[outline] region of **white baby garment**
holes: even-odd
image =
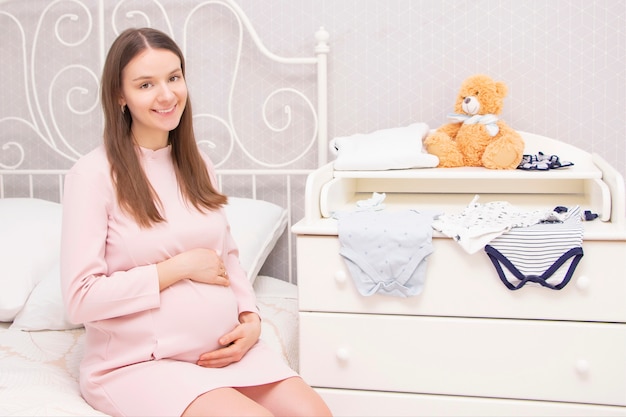
[[[484,248],[492,240],[515,227],[526,227],[536,224],[552,215],[552,210],[537,210],[529,211],[518,208],[505,201],[495,201],[484,204],[478,203],[479,196],[475,196],[465,209],[460,214],[442,214],[435,219],[432,225],[434,229],[454,239],[466,252],[473,254]]]
[[[423,290],[426,272],[427,258],[432,252],[432,216],[421,214],[413,210],[383,211],[366,210],[353,212],[335,213],[334,217],[338,219],[338,235],[341,246],[340,253],[344,260],[360,295],[369,296],[377,293],[391,296],[406,297],[419,294]]]

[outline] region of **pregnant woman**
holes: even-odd
[[[112,44],[104,66],[101,88],[104,121],[103,144],[80,159],[66,176],[63,201],[62,268],[63,295],[70,318],[86,326],[85,354],[80,369],[80,393],[94,408],[113,416],[209,416],[330,415],[329,409],[315,391],[260,340],[260,318],[252,288],[239,263],[238,250],[222,208],[228,199],[217,190],[213,164],[197,147],[192,125],[192,115],[186,83],[184,57],[175,42],[161,31],[146,28],[125,30]]]

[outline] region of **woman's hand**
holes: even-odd
[[[172,285],[182,279],[189,279],[198,282],[217,285],[228,286],[230,285],[229,277],[222,260],[213,249],[197,248],[179,254],[156,265],[159,277],[160,289],[162,290]]]
[[[198,365],[211,368],[219,368],[224,367],[234,362],[239,362],[250,349],[258,340],[261,332],[261,321],[259,316],[253,312],[244,312],[239,315],[240,324],[233,330],[220,338],[219,343],[225,347],[202,354],[197,362]]]

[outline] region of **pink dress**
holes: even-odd
[[[80,368],[80,387],[82,395],[95,408],[110,415],[179,416],[197,396],[219,387],[253,386],[277,381],[297,375],[279,356],[259,340],[241,361],[222,368],[205,368],[195,364],[201,354],[219,348],[217,339],[237,326],[239,312],[248,311],[258,312],[252,287],[239,263],[237,247],[231,236],[223,210],[201,213],[187,206],[180,196],[169,147],[156,151],[140,148],[142,164],[148,178],[161,200],[167,222],[145,229],[141,228],[119,208],[109,173],[109,164],[102,145],[79,160],[65,179],[61,269],[63,294],[72,321],[84,323],[86,331],[85,353]],[[232,284],[228,287],[183,280],[160,292],[155,264],[184,251],[198,247],[213,248],[223,259]],[[213,164],[205,157],[211,178],[215,180]]]

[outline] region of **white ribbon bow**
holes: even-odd
[[[488,132],[492,137],[499,133],[499,128],[496,122],[498,121],[498,117],[493,114],[477,115],[469,116],[471,115],[453,113],[448,115],[448,118],[461,122],[465,124],[477,124],[479,123],[485,125]]]

